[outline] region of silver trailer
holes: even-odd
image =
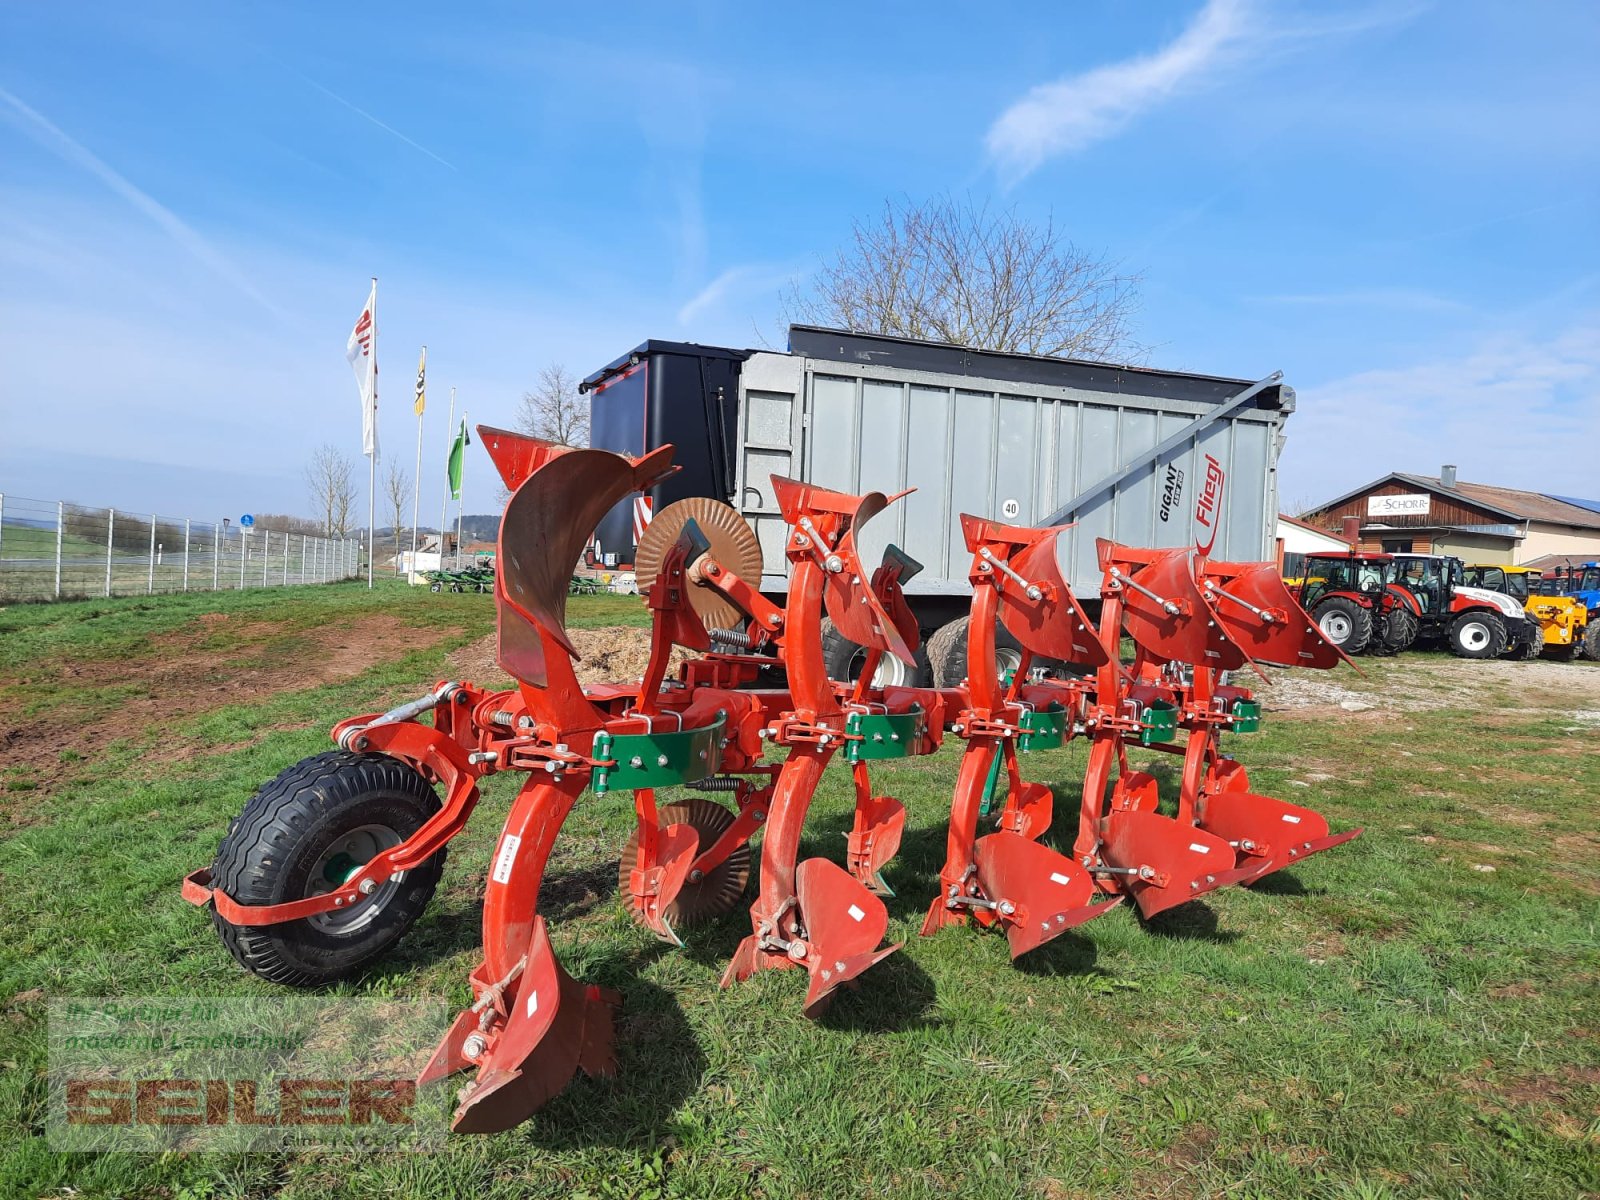
[[[686,470],[658,490],[657,506],[697,493],[729,501],[756,528],[765,556],[764,591],[785,589],[784,528],[769,479],[775,473],[846,491],[912,492],[868,525],[863,541],[869,562],[891,541],[924,566],[905,590],[927,633],[965,614],[970,591],[958,515],[965,512],[1026,526],[1073,523],[1058,545],[1063,575],[1084,601],[1097,601],[1100,583],[1094,540],[1103,537],[1141,547],[1195,546],[1222,560],[1273,558],[1278,499],[1276,466],[1295,392],[1276,375],[1257,381],[984,351],[794,325],[788,352],[746,351],[649,341],[588,379],[595,446],[638,454],[670,440]],[[601,546],[626,562],[632,550],[629,516],[619,512],[601,528]]]

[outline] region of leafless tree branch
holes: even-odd
[[[589,400],[577,391],[578,380],[561,364],[553,364],[541,370],[535,389],[523,394],[515,420],[516,428],[525,434],[564,445],[580,447],[589,445]]]

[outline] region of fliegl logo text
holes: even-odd
[[[411,1124],[416,1084],[410,1079],[285,1079],[268,1084],[252,1079],[161,1078],[124,1080],[98,1078],[66,1080],[66,1120],[70,1125],[219,1126],[355,1126]]]
[[[1195,546],[1201,554],[1209,554],[1215,542],[1226,477],[1226,473],[1217,460],[1208,454],[1205,461],[1205,475],[1198,499],[1195,515],[1196,524],[1206,531],[1203,536],[1197,536]]]

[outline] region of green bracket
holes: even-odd
[[[726,714],[720,713],[713,725],[701,728],[642,734],[613,734],[602,732],[595,736],[593,754],[596,759],[613,760],[614,766],[595,766],[591,784],[598,795],[614,789],[633,790],[678,786],[698,781],[718,772],[721,766]]]
[[[1066,740],[1070,715],[1059,704],[1052,704],[1045,710],[1023,711],[1019,723],[1020,733],[1017,739],[1017,749],[1022,752],[1060,748]]]
[[[1169,743],[1175,741],[1177,708],[1169,702],[1157,700],[1148,705],[1143,709],[1140,743],[1147,746],[1158,743]]]
[[[1232,705],[1231,714],[1233,720],[1232,731],[1238,733],[1248,733],[1260,731],[1262,712],[1260,702],[1253,700],[1239,699]]]
[[[915,753],[925,730],[925,714],[920,706],[915,706],[905,714],[888,714],[853,712],[847,716],[845,727],[847,734],[860,735],[860,740],[851,739],[846,742],[845,757],[850,762],[910,757]]]

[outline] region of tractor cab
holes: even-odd
[[[1405,613],[1405,603],[1391,591],[1396,562],[1392,555],[1355,551],[1310,555],[1304,559],[1303,576],[1296,581],[1287,581],[1294,596],[1316,622],[1323,636],[1345,653],[1353,655],[1369,651],[1388,654],[1403,650],[1415,636],[1416,622]]]
[[[1451,556],[1412,554],[1396,555],[1396,573],[1393,581],[1411,594],[1415,599],[1424,617],[1438,617],[1449,611],[1451,597],[1455,586],[1463,582],[1464,567],[1460,559]]]
[[[1337,593],[1358,593],[1380,601],[1393,574],[1393,559],[1388,555],[1352,552],[1341,554],[1313,555],[1306,557],[1299,601],[1309,610],[1325,597]]]
[[[1403,553],[1394,555],[1398,570],[1395,588],[1410,595],[1417,607],[1420,621],[1419,637],[1443,640],[1457,657],[1493,659],[1510,650],[1537,653],[1542,637],[1538,621],[1525,613],[1522,601],[1505,590],[1474,584],[1466,578],[1467,567],[1456,556]],[[1499,574],[1499,582],[1505,583],[1505,568],[1495,567]]]

